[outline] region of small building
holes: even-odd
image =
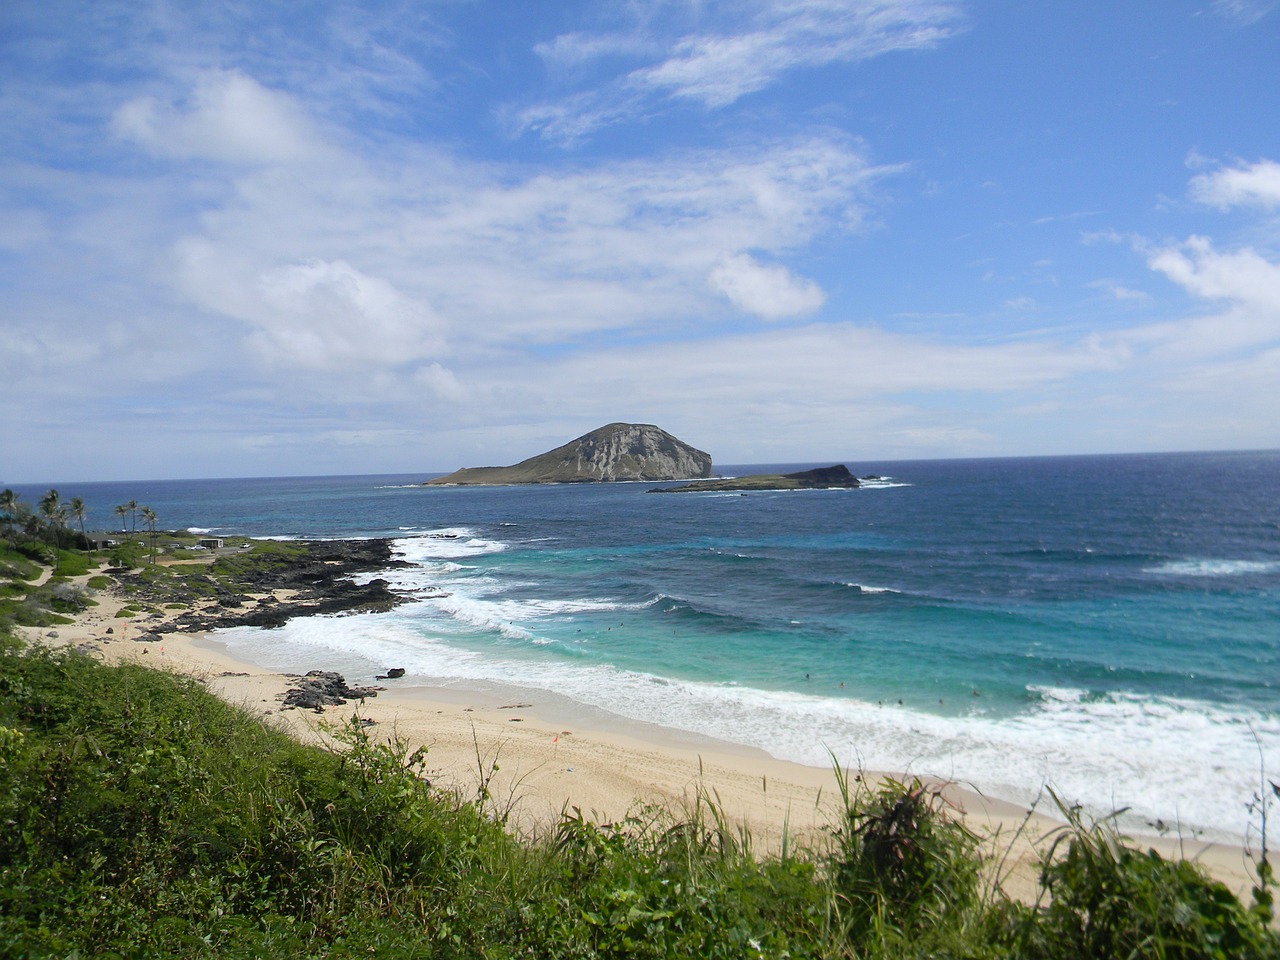
[[[84,535],[90,549],[96,550],[105,549],[109,549],[119,544],[118,535],[101,531],[89,531]]]
[[[226,542],[220,538],[203,538],[197,541],[197,545],[207,549],[222,549]]]

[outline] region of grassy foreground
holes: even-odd
[[[1014,902],[986,883],[975,841],[920,784],[897,784],[873,794],[842,778],[845,806],[824,847],[760,859],[709,798],[685,812],[640,808],[622,823],[598,824],[571,810],[550,835],[514,840],[483,796],[465,797],[433,787],[422,778],[424,752],[373,738],[355,718],[336,733],[337,751],[302,745],[206,692],[198,681],[130,665],[108,667],[75,652],[31,647],[0,633],[0,957],[1093,957],[1280,958],[1266,866],[1248,905],[1188,862],[1170,862],[1124,845],[1107,829],[1073,822],[1062,834],[1036,906]]]

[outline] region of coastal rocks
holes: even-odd
[[[507,467],[464,468],[446,476],[427,481],[428,485],[483,485],[676,480],[710,477],[712,461],[710,455],[687,444],[652,424],[612,423],[584,435],[558,448]]]
[[[386,674],[377,675],[376,679],[380,680],[395,679],[399,679],[405,676],[406,671],[405,668],[400,668],[390,668]]]
[[[366,584],[358,585],[348,581],[339,581],[328,584],[322,589],[314,587],[288,601],[281,601],[265,606],[259,605],[243,612],[217,614],[213,617],[193,613],[184,615],[178,619],[184,629],[196,630],[235,626],[249,626],[273,628],[282,626],[294,617],[359,612],[384,612],[405,601],[403,597],[391,591],[387,580],[375,579]]]
[[[383,612],[411,599],[392,590],[387,580],[377,579],[358,584],[351,578],[409,564],[393,557],[389,540],[298,541],[290,545],[294,552],[281,557],[243,558],[225,579],[234,582],[235,590],[211,576],[189,583],[149,579],[135,573],[119,578],[132,601],[159,607],[176,603],[191,605],[210,600],[214,603],[200,610],[191,609],[170,621],[150,628],[151,637],[175,631],[195,632],[233,626],[279,627],[294,617],[355,612]],[[291,594],[287,599],[276,599],[276,590]],[[248,594],[264,594],[255,603]]]
[[[309,671],[299,682],[297,686],[289,689],[283,695],[282,709],[304,708],[317,710],[325,706],[343,705],[350,699],[363,699],[367,697],[376,697],[379,689],[375,687],[350,687],[341,674],[329,671]]]

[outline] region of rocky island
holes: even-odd
[[[611,423],[559,447],[511,466],[464,468],[447,475],[427,481],[425,485],[495,485],[600,482],[689,480],[710,477],[712,460],[710,455],[685,443],[658,427],[648,424]]]
[[[785,474],[763,474],[696,482],[675,487],[656,488],[650,491],[656,493],[685,492],[749,492],[753,491],[857,488],[861,482],[843,465],[832,466]]]

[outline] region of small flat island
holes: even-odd
[[[654,493],[691,492],[748,492],[754,491],[858,488],[861,482],[843,464],[784,474],[763,474],[701,481],[673,487],[654,488],[648,492]]]

